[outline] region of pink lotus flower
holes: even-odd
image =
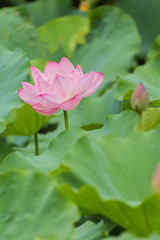
[[[43,73],[38,69],[32,66],[31,67],[31,72],[35,85],[30,84],[26,82],[22,82],[23,88],[18,90],[19,97],[24,101],[32,106],[35,111],[42,115],[51,115],[57,112],[60,108],[65,111],[73,109],[80,103],[81,99],[89,96],[94,93],[99,86],[103,80],[103,73],[94,72],[92,71],[84,75],[81,68],[78,64],[75,69],[71,62],[67,58],[63,57],[59,64],[55,62],[48,62],[46,65]]]

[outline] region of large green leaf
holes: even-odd
[[[159,103],[160,97],[160,56],[158,56],[156,57],[147,63],[143,66],[137,67],[134,72],[134,73],[129,74],[126,76],[121,78],[118,85],[117,89],[116,98],[119,100],[129,100],[133,91],[137,86],[140,82],[143,82],[146,89],[149,95],[150,101],[155,101]]]
[[[11,112],[11,110],[12,110],[21,106],[22,106],[22,102],[20,100],[18,96],[18,89],[21,88],[21,81],[25,81],[26,78],[29,70],[29,60],[25,54],[19,49],[17,49],[13,52],[8,50],[4,47],[0,45],[0,64],[1,68],[0,83],[0,133],[4,130],[8,122],[12,122],[15,114],[15,110]]]
[[[120,8],[133,17],[137,24],[142,38],[142,55],[145,55],[151,46],[152,43],[154,39],[160,32],[159,27],[160,21],[159,17],[160,5],[160,1],[158,0],[151,0],[153,1],[147,0],[123,0],[119,0],[116,2],[116,6],[120,7]]]
[[[85,136],[81,137],[79,140],[66,156],[62,165],[70,170],[61,172],[58,179],[62,183],[61,190],[78,204],[84,214],[99,214],[107,217],[119,225],[142,236],[147,236],[154,232],[160,232],[160,195],[152,195],[151,184],[153,174],[160,158],[160,150],[159,146],[160,132],[160,127],[152,131],[148,132],[137,131],[131,134],[125,138],[121,138],[113,135],[106,136],[95,140],[89,138]]]
[[[94,140],[85,136],[86,134],[82,131],[69,130],[62,133],[50,146],[49,150],[37,158],[25,158],[18,153],[14,153],[8,156],[2,164],[1,172],[14,167],[12,166],[27,168],[38,168],[42,171],[50,171],[56,169],[60,163],[59,171],[65,172],[58,175],[58,179],[59,183],[69,183],[70,187],[67,185],[62,185],[61,190],[74,200],[81,207],[83,214],[98,214],[108,217],[113,221],[127,229],[133,231],[139,235],[147,235],[155,231],[159,231],[160,227],[160,197],[152,194],[151,187],[151,180],[160,156],[159,142],[160,134],[160,129],[158,128],[150,132],[136,132],[123,139],[112,135]],[[66,155],[69,150],[70,154]],[[66,161],[62,161],[66,157]]]
[[[45,152],[37,157],[34,156],[35,148],[33,139],[27,147],[23,148],[15,148],[21,153],[14,153],[7,157],[3,163],[1,167],[0,171],[5,171],[14,167],[19,167],[32,169],[37,168],[42,171],[48,172],[57,169],[58,165],[62,163],[65,156],[68,152],[76,143],[81,136],[88,135],[93,138],[100,138],[101,136],[105,136],[109,134],[115,134],[121,137],[125,137],[129,134],[136,128],[137,122],[137,114],[132,111],[125,111],[120,114],[109,116],[107,117],[106,122],[103,128],[87,132],[80,130],[73,129],[66,131],[62,132],[57,138],[55,138],[58,134],[61,129],[61,126],[53,132],[46,134],[48,135],[43,135],[39,134],[38,138],[39,138],[40,153]],[[86,125],[85,129],[93,126],[91,125]],[[50,141],[51,143],[47,150],[47,147]]]
[[[114,224],[111,223],[109,226],[105,225],[103,221],[99,222],[100,223],[96,224],[90,221],[87,221],[87,222],[83,224],[77,228],[76,229],[76,235],[74,239],[75,240],[99,240],[103,237],[108,236],[110,231],[113,229]]]
[[[53,170],[56,170],[61,163],[63,163],[64,156],[68,153],[68,152],[76,143],[81,136],[85,135],[85,131],[78,129],[74,129],[76,130],[70,130],[62,132],[59,136],[52,141],[47,151],[46,151],[42,154],[39,156],[25,157],[21,154],[19,152],[15,152],[6,157],[4,161],[1,166],[0,171],[3,172],[7,170],[15,168],[36,169],[47,173]],[[32,153],[34,152],[32,149]]]
[[[51,21],[43,25],[38,29],[40,38],[45,44],[52,54],[59,50],[61,48],[63,48],[66,56],[71,58],[77,45],[85,43],[85,36],[89,31],[89,23],[88,19],[80,16],[66,16]]]
[[[15,135],[26,136],[30,136],[35,134],[44,126],[47,121],[53,117],[54,116],[45,116],[38,114],[33,110],[31,105],[25,104],[24,106],[18,109],[17,109],[15,118],[13,122],[8,124],[4,132],[3,131],[3,135]]]
[[[101,240],[145,240],[143,239],[150,240],[158,240],[160,239],[160,235],[156,234],[152,234],[150,237],[144,238],[139,237],[131,233],[125,232],[127,233],[124,233],[119,236],[115,237],[114,236],[107,238]]]
[[[100,7],[89,12],[89,16],[91,20],[91,32],[89,36],[86,44],[78,48],[73,58],[73,62],[76,64],[80,64],[83,68],[84,72],[93,70],[94,71],[103,72],[105,79],[103,85],[107,82],[114,81],[119,74],[126,73],[130,67],[133,67],[134,61],[134,56],[138,53],[140,46],[140,39],[134,21],[127,15],[120,10],[116,8],[104,6],[105,7]]]
[[[11,171],[1,175],[0,178],[0,213],[1,211],[0,220],[0,238],[4,240],[8,239],[12,240],[41,240],[39,239],[48,240],[61,240],[63,239],[68,240],[72,239],[73,229],[73,222],[77,220],[78,216],[77,212],[76,207],[63,196],[53,184],[52,180],[47,176],[41,173],[36,173],[28,171],[21,170],[17,171]]]
[[[71,11],[71,1],[69,0],[60,0],[62,1],[56,0],[40,0],[33,2],[22,5],[28,10],[32,17],[33,21],[36,26],[39,26],[51,20],[67,14]]]
[[[104,136],[112,134],[120,136],[121,138],[125,138],[127,136],[138,127],[138,117],[136,112],[125,110],[127,111],[123,111],[119,114],[111,115],[107,116],[105,123],[105,124],[103,127],[99,125],[97,124],[93,124],[86,126],[82,127],[89,132],[86,134],[92,138],[96,139],[101,137]],[[96,128],[97,126],[97,129],[94,128]]]
[[[27,11],[23,8],[19,7],[14,7],[16,8],[4,8],[0,10],[0,43],[5,45],[5,46],[11,50],[13,50],[18,47],[22,48],[27,54],[30,58],[46,57],[45,56],[45,54],[43,46],[42,46],[40,41],[38,38],[38,34],[36,28],[31,24],[30,17]]]

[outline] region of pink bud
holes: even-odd
[[[142,82],[141,82],[137,87],[133,93],[131,99],[131,105],[133,109],[139,113],[140,113],[146,110],[148,106],[149,102],[149,97],[145,88]]]
[[[152,181],[152,187],[153,191],[159,193],[160,195],[160,162],[159,162],[154,174]]]

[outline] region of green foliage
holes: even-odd
[[[37,27],[42,25],[47,22],[51,20],[59,17],[70,13],[72,10],[71,5],[71,1],[69,0],[38,0],[34,2],[27,3],[24,5],[23,5],[29,12],[33,20],[33,22]],[[48,14],[45,14],[46,13]]]
[[[160,236],[157,234],[152,234],[150,237],[144,238],[139,237],[131,233],[127,233],[127,232],[123,234],[122,234],[118,237],[110,237],[106,239],[102,239],[105,240],[145,240],[143,239],[150,240],[159,240],[160,238]]]
[[[150,48],[152,43],[155,38],[159,33],[159,26],[160,22],[159,17],[160,5],[160,1],[158,0],[151,0],[153,1],[147,0],[122,0],[118,0],[115,5],[133,17],[133,18],[136,22],[142,38],[142,53],[141,51],[142,56],[145,56],[147,52]]]
[[[42,171],[49,172],[55,170],[63,161],[65,156],[76,143],[80,137],[87,135],[96,138],[110,134],[115,134],[122,137],[125,137],[135,129],[137,124],[137,114],[133,112],[129,111],[125,111],[118,115],[113,115],[107,117],[105,126],[99,130],[95,130],[87,132],[80,130],[69,130],[63,132],[51,142],[49,148],[41,155],[37,157],[34,156],[30,157],[28,156],[24,157],[17,152],[12,154],[7,157],[1,166],[1,171],[5,171],[13,168],[13,167],[34,169],[38,169]],[[44,136],[39,136],[39,141],[41,152],[43,148],[48,140],[51,141],[55,135],[51,133]],[[33,155],[34,151],[34,141],[32,141],[28,148],[21,149],[17,149],[24,155]],[[59,130],[62,131],[62,129]],[[63,149],[62,147],[63,144]],[[46,161],[47,158],[47,163]],[[36,165],[35,163],[36,160]]]
[[[3,131],[3,135],[13,135],[28,136],[36,134],[45,124],[48,120],[52,118],[54,116],[45,116],[37,114],[32,108],[32,106],[27,104],[24,104],[24,106],[18,109],[17,109],[15,118],[13,122],[8,124],[4,132]]]
[[[105,93],[101,96],[96,96],[96,93],[91,96],[88,98],[84,98],[79,106],[74,110],[69,112],[70,122],[70,126],[75,128],[84,126],[88,125],[92,123],[104,124],[106,119],[107,115],[109,115],[117,113],[121,110],[121,104],[117,101],[114,98],[115,93],[117,84],[115,84],[109,88],[106,89]]]
[[[7,143],[7,142],[4,138],[0,138],[0,164],[1,164],[3,160],[7,155],[13,151],[13,146],[11,144]]]
[[[160,89],[159,20],[158,16],[160,5],[158,0],[148,1],[131,0],[105,1],[119,7],[107,6],[94,7],[104,1],[94,0],[90,1],[90,11],[86,13],[72,7],[74,1],[66,0],[38,0],[34,1],[12,0],[7,2],[17,4],[21,6],[0,9],[0,63],[1,68],[0,81],[0,227],[0,240],[98,240],[117,239],[124,240],[141,239],[156,240],[160,238],[160,195],[153,193],[152,186],[153,176],[160,159]],[[30,65],[35,66],[43,72],[47,61],[58,61],[64,56],[69,57],[74,65],[79,64],[83,68],[84,74],[90,71],[104,72],[104,80],[101,86],[93,95],[83,99],[75,109],[68,112],[70,130],[64,130],[64,119],[62,109],[52,116],[43,116],[36,113],[31,106],[21,101],[18,96],[18,89],[22,88],[21,81],[27,81],[34,84],[30,71]],[[150,106],[143,114],[141,124],[136,112],[131,111],[130,100],[132,92],[141,81],[144,85],[150,97]],[[140,52],[140,46],[141,40],[138,32],[137,25],[142,37],[142,49],[141,56],[146,57],[144,66],[136,66],[143,63],[136,57]],[[35,149],[34,134],[38,134],[40,152],[39,156],[35,156]],[[152,49],[147,53],[154,38]],[[118,8],[124,9],[128,15]]]
[[[45,117],[47,116],[42,116],[38,114],[34,111],[30,105],[26,104],[22,107],[22,102],[18,96],[18,91],[21,87],[21,81],[27,80],[27,76],[29,69],[30,63],[29,65],[29,60],[25,54],[19,49],[17,49],[13,52],[8,50],[2,46],[0,46],[1,76],[0,78],[1,82],[0,95],[1,105],[0,110],[1,108],[0,120],[1,124],[0,128],[0,132],[4,135],[18,135],[29,136],[34,134],[38,132],[48,120],[54,116]]]
[[[121,77],[118,86],[116,96],[118,100],[130,100],[132,92],[137,86],[140,82],[143,82],[149,96],[151,102],[154,104],[156,103],[159,104],[160,96],[160,67],[159,69],[160,61],[160,56],[157,56],[144,65],[139,67],[135,69],[134,73],[129,74],[123,77]]]
[[[22,4],[27,0],[8,0],[9,3],[14,5],[18,5]]]
[[[38,29],[39,35],[41,40],[45,43],[52,54],[59,50],[63,47],[65,55],[70,58],[73,54],[77,44],[84,44],[85,40],[84,36],[89,32],[89,24],[88,19],[80,16],[67,16],[53,20],[50,21],[43,25]],[[67,31],[64,30],[67,28]]]
[[[0,81],[0,113],[0,132],[2,133],[9,122],[13,121],[14,115],[15,115],[15,111],[14,109],[19,107],[23,104],[20,100],[18,96],[18,90],[21,86],[21,81],[25,81],[26,78],[29,70],[29,61],[28,57],[24,54],[22,50],[18,49],[14,50],[16,51],[11,51],[7,50],[4,46],[0,46],[0,64],[1,68]]]
[[[67,155],[64,162],[64,166],[68,167],[70,171],[60,173],[59,180],[62,184],[61,190],[78,204],[83,214],[95,214],[102,215],[110,219],[126,229],[130,230],[141,236],[146,236],[154,232],[159,232],[160,197],[152,194],[151,185],[152,177],[159,160],[160,151],[159,147],[160,127],[154,130],[147,133],[141,132],[134,132],[124,139],[111,135],[96,139],[98,140],[91,139],[85,136],[80,138],[80,139]]]
[[[55,186],[50,178],[45,175],[41,173],[25,171],[26,170],[17,170],[15,171],[11,171],[7,173],[0,176],[0,213],[1,211],[0,220],[0,224],[1,230],[0,235],[1,239],[25,240],[42,239],[46,240],[50,239],[59,240],[65,239],[66,240],[70,240],[73,233],[73,224],[78,218],[77,210],[75,206],[64,197]],[[60,229],[63,228],[63,231]]]
[[[81,136],[85,135],[84,131],[79,129],[80,130],[70,130],[62,132],[60,135],[51,142],[49,147],[47,151],[46,151],[38,157],[34,156],[30,157],[25,157],[18,152],[15,152],[10,155],[8,155],[4,161],[1,166],[1,172],[6,171],[15,167],[18,168],[33,169],[37,169],[47,173],[51,171],[56,170],[58,166],[63,162],[64,157],[68,152],[76,143]]]
[[[74,240],[98,240],[105,236],[108,236],[109,232],[114,228],[114,224],[110,224],[106,225],[105,224],[104,222],[100,222],[97,224],[94,223],[90,221],[87,221],[87,222],[83,224],[77,228],[76,229],[76,238],[75,236]]]
[[[73,58],[74,64],[79,63],[83,68],[85,72],[90,71],[93,69],[99,72],[103,72],[105,77],[103,85],[104,85],[108,82],[115,81],[117,77],[121,74],[125,73],[131,68],[135,65],[134,56],[139,52],[140,44],[140,39],[135,24],[131,18],[118,9],[110,7],[99,7],[89,12],[89,17],[91,20],[91,32],[88,37],[86,44],[78,48]]]
[[[160,125],[160,108],[148,108],[143,114],[143,119],[142,126],[144,131],[148,131],[155,128],[159,123]]]
[[[5,8],[0,10],[0,37],[0,43],[5,45],[5,46],[11,50],[13,50],[18,47],[22,48],[27,54],[31,59],[40,57],[45,57],[45,52],[43,51],[43,47],[39,39],[38,38],[38,33],[35,27],[31,24],[31,20],[29,15],[27,11],[23,8],[19,7],[14,7],[16,8]]]
[[[158,36],[153,43],[152,47],[148,53],[147,58],[148,61],[154,58],[155,56],[156,58],[156,54],[157,56],[160,52],[160,35],[158,35]]]
[[[106,120],[106,123],[103,129],[102,130],[103,133],[105,133],[105,135],[111,134],[115,134],[121,137],[125,137],[134,130],[137,124],[137,115],[135,112],[131,111],[124,111],[119,114],[108,116]]]

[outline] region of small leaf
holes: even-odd
[[[3,131],[3,135],[15,135],[26,136],[30,136],[35,134],[45,125],[47,121],[54,117],[53,115],[51,116],[45,116],[38,114],[33,110],[31,105],[25,104],[24,106],[18,109],[17,109],[15,118],[13,122],[8,124],[4,132]]]
[[[149,131],[153,129],[159,124],[160,124],[160,108],[156,107],[158,108],[149,108],[144,112],[143,113],[143,118],[142,127],[144,131]]]

